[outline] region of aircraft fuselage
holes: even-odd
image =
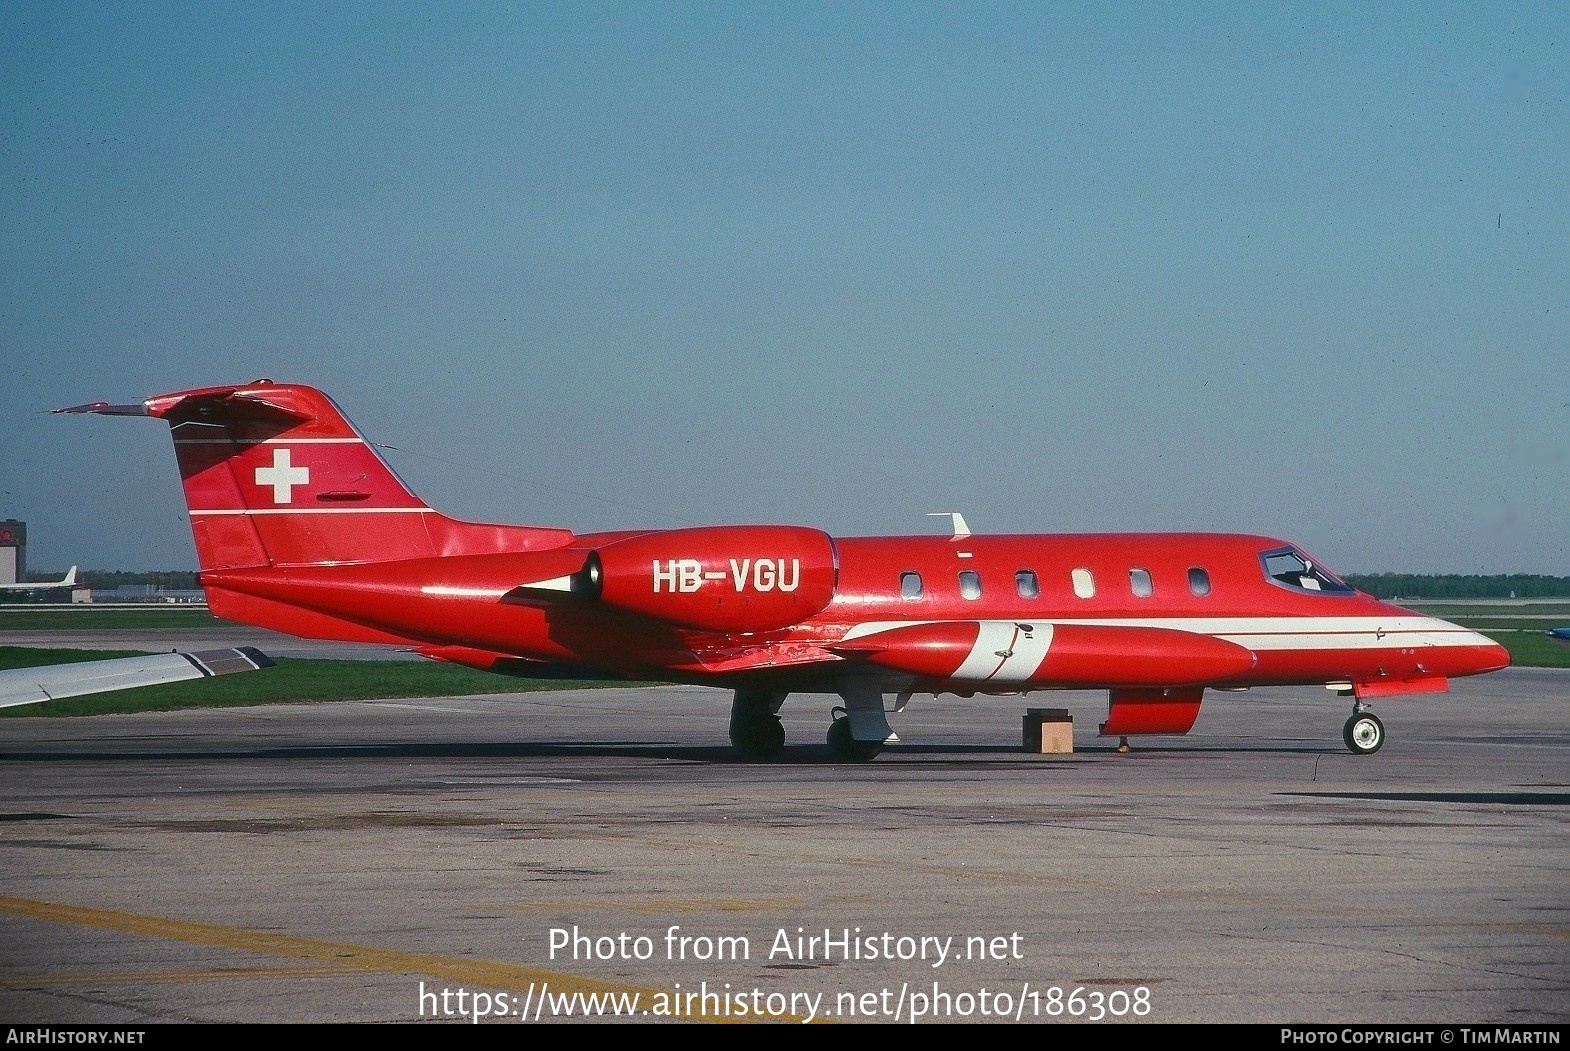
[[[566,529],[462,522],[442,515],[409,490],[327,396],[311,387],[264,382],[160,394],[136,406],[95,403],[64,411],[153,416],[170,424],[209,605],[216,614],[301,636],[407,646],[429,657],[512,674],[586,673],[726,686],[735,690],[731,738],[748,755],[771,755],[784,743],[777,709],[788,692],[834,693],[846,701],[845,717],[829,733],[836,751],[864,758],[895,737],[885,718],[885,693],[1011,694],[1054,689],[1106,689],[1109,701],[1106,735],[1186,733],[1207,689],[1322,683],[1356,697],[1344,737],[1353,751],[1376,752],[1384,731],[1365,709],[1366,698],[1445,690],[1450,679],[1508,665],[1504,649],[1478,633],[1359,594],[1293,544],[1266,536],[1198,533],[973,535],[956,514],[954,536],[835,537],[800,525],[741,525],[575,535]]]

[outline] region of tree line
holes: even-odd
[[[168,590],[193,590],[199,587],[195,571],[167,571],[143,572],[84,570],[78,574],[78,582],[91,589],[112,590],[121,586],[149,585]],[[55,574],[53,579],[59,579],[60,574]]]
[[[1382,573],[1347,575],[1344,579],[1351,586],[1382,599],[1410,598],[1441,599],[1525,598],[1570,598],[1570,577],[1524,574],[1479,575],[1439,574],[1434,575]]]

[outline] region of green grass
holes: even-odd
[[[37,648],[2,646],[0,650],[0,670],[45,666],[76,661],[105,659],[145,655],[146,651],[132,650],[104,650]]]
[[[244,626],[213,616],[204,606],[184,607],[154,604],[143,607],[110,609],[100,609],[87,605],[55,608],[23,605],[0,606],[0,643],[4,642],[4,632],[8,630],[53,631],[146,628],[186,628]]]
[[[435,662],[278,659],[275,667],[259,671],[148,687],[1,709],[0,717],[88,715],[258,704],[411,697],[432,697],[636,685],[621,681],[573,681],[521,679]],[[137,651],[97,651],[6,647],[0,650],[0,669],[139,655]]]
[[[1517,631],[1543,633],[1549,629],[1567,625],[1566,618],[1508,618],[1481,616],[1457,616],[1450,618],[1452,622],[1478,631]]]
[[[1508,602],[1504,601],[1467,603],[1459,600],[1439,602],[1403,602],[1398,600],[1396,604],[1405,606],[1425,615],[1454,620],[1458,618],[1515,615],[1549,618],[1557,622],[1554,626],[1570,625],[1570,602]]]

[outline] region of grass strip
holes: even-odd
[[[624,681],[525,679],[435,662],[331,660],[277,658],[275,667],[255,672],[167,684],[0,709],[0,718],[96,715],[259,704],[447,696],[638,685]],[[110,651],[5,647],[0,648],[0,670],[137,655],[144,651]]]

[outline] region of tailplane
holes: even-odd
[[[411,492],[328,396],[312,387],[259,380],[247,385],[203,388],[157,395],[138,405],[90,404],[56,411],[151,416],[166,421],[171,429],[200,565],[203,571],[277,566],[326,565],[454,555],[538,550],[565,545],[573,536],[566,530],[459,522],[437,513]]]

